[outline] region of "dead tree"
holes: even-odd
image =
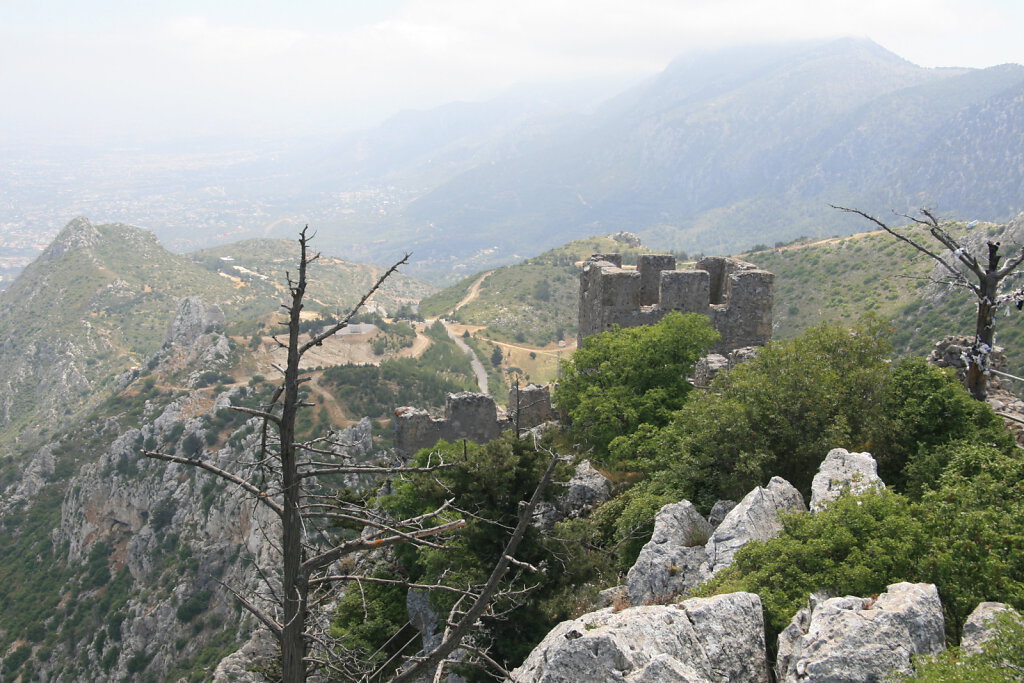
[[[905,234],[900,233],[882,221],[860,210],[831,205],[836,209],[858,215],[870,221],[895,238],[910,245],[936,262],[949,274],[948,283],[968,289],[972,292],[977,302],[977,311],[974,341],[967,358],[966,388],[976,400],[986,400],[990,355],[994,345],[995,329],[995,313],[998,306],[1014,301],[1020,306],[1024,298],[1023,291],[1001,292],[1001,285],[1009,276],[1013,275],[1024,260],[1024,247],[1001,266],[1000,242],[987,241],[987,255],[979,257],[971,254],[969,250],[945,230],[932,212],[926,209],[919,209],[920,217],[898,214],[925,228],[934,240],[947,251],[938,253]]]
[[[286,315],[287,341],[274,340],[288,352],[284,367],[274,366],[283,376],[269,403],[258,408],[232,407],[262,421],[260,446],[256,456],[256,467],[247,472],[232,473],[202,459],[144,450],[144,456],[203,469],[240,489],[271,511],[281,523],[275,544],[280,555],[280,576],[268,587],[274,607],[268,610],[234,589],[227,587],[241,604],[272,632],[280,645],[282,678],[285,683],[303,683],[312,671],[330,669],[350,677],[355,671],[341,670],[325,629],[318,629],[313,611],[328,600],[333,586],[339,582],[382,581],[421,589],[454,590],[444,586],[424,586],[339,572],[339,560],[360,553],[404,543],[443,549],[435,539],[466,524],[453,513],[450,500],[429,513],[397,521],[355,502],[340,501],[322,485],[322,478],[334,475],[369,475],[386,476],[435,471],[448,466],[442,463],[423,467],[389,466],[377,467],[338,461],[340,446],[330,435],[305,442],[297,441],[296,422],[300,410],[313,406],[300,398],[300,386],[312,378],[299,368],[304,355],[347,326],[363,305],[408,258],[408,254],[388,269],[346,316],[304,340],[299,331],[307,284],[307,268],[320,256],[309,251],[308,227],[299,236],[300,255],[296,279],[288,275],[289,298],[282,306]],[[525,504],[508,550],[493,571],[491,580],[479,590],[459,590],[460,597],[471,600],[473,622],[500,590],[498,584],[507,569],[544,484],[550,479],[550,467],[532,500]],[[457,648],[469,626],[449,634],[428,658],[432,663]],[[333,523],[363,529],[356,537],[343,535],[329,528]],[[424,666],[418,663],[412,667],[419,672]]]

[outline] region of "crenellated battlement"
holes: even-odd
[[[698,262],[694,269],[677,270],[674,256],[658,254],[640,255],[637,268],[624,268],[619,254],[596,254],[585,263],[580,278],[579,319],[579,339],[618,327],[631,327],[655,323],[670,311],[705,314],[722,336],[714,351],[720,353],[748,346],[761,346],[771,339],[774,274],[745,262],[725,257],[707,257]]]
[[[395,449],[408,457],[423,448],[430,448],[443,439],[450,442],[465,439],[479,443],[486,443],[499,437],[503,431],[510,429],[528,430],[550,420],[558,419],[551,403],[550,386],[531,385],[518,389],[514,386],[509,393],[509,410],[507,414],[499,410],[493,398],[486,394],[467,392],[447,394],[444,418],[432,417],[427,411],[411,407],[401,407],[395,410],[393,422]]]

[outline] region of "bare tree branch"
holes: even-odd
[[[242,406],[229,406],[230,410],[241,413],[256,416],[273,423],[278,424],[281,422],[279,417],[268,412]]]
[[[280,640],[282,632],[282,628],[279,623],[256,606],[232,587],[224,582],[218,581],[218,584],[230,592],[235,598],[245,609],[251,613],[273,633],[276,638]]]
[[[377,281],[352,309],[344,319],[320,333],[310,338],[306,343],[299,347],[299,356],[304,355],[310,348],[320,345],[325,340],[349,325],[351,320],[365,304],[373,294],[377,292],[387,279],[396,272],[399,267],[407,263],[412,254],[406,254],[379,277]]]
[[[858,215],[870,221],[895,238],[910,245],[917,250],[925,254],[940,264],[951,273],[954,279],[964,281],[971,289],[977,293],[977,287],[968,281],[961,272],[945,261],[942,257],[911,239],[899,233],[880,220],[860,210],[829,204],[833,208],[845,212]],[[920,219],[912,219],[920,223]],[[922,223],[927,226],[931,223]]]
[[[307,575],[313,571],[324,568],[341,557],[356,552],[375,549],[410,541],[420,541],[425,538],[457,529],[465,526],[465,520],[456,520],[439,526],[406,533],[398,533],[388,537],[382,537],[370,539],[359,538],[338,545],[302,563],[301,568]]]
[[[256,497],[257,500],[271,509],[279,515],[283,512],[282,507],[271,498],[266,491],[262,490],[245,480],[216,466],[201,460],[193,459],[146,450],[141,450],[142,454],[149,458],[162,460],[196,467],[206,470],[236,485]]]
[[[526,532],[535,509],[552,477],[560,457],[553,453],[550,462],[528,502],[519,510],[519,521],[502,554],[480,594],[456,626],[451,629],[442,642],[433,652],[395,677],[392,683],[408,683],[416,679],[437,665],[456,649],[477,621],[485,612],[510,564],[509,559],[514,556]]]

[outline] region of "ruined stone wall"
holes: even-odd
[[[748,263],[723,257],[709,257],[698,262],[693,270],[676,270],[674,257],[667,255],[640,255],[636,269],[623,268],[618,254],[602,254],[591,257],[584,266],[580,278],[579,319],[579,339],[618,327],[630,327],[655,323],[670,311],[705,314],[723,337],[713,351],[723,353],[742,347],[763,345],[770,340],[772,326],[773,274]]]
[[[521,389],[517,400],[514,387],[509,396],[510,415],[500,412],[493,398],[486,394],[467,392],[448,394],[444,418],[433,418],[427,411],[411,407],[402,407],[395,410],[393,422],[395,449],[407,457],[424,448],[430,448],[442,439],[450,442],[465,439],[479,443],[486,443],[499,437],[502,432],[514,428],[515,406],[519,406],[519,426],[521,430],[529,429],[557,417],[551,404],[550,387],[531,385]]]
[[[533,384],[529,384],[524,387],[512,387],[509,392],[508,407],[508,416],[513,425],[518,424],[519,430],[528,430],[547,422],[558,420],[559,416],[552,404],[550,389],[548,385],[541,386]]]

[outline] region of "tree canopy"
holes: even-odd
[[[572,434],[594,447],[599,455],[606,455],[613,439],[634,433],[641,425],[664,425],[673,412],[681,407],[692,388],[687,379],[695,364],[719,338],[704,315],[671,312],[655,325],[616,330],[587,337],[571,359],[563,364],[561,378],[555,392],[555,401],[570,417]]]

